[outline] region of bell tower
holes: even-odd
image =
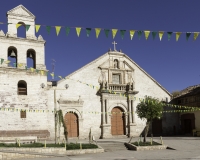
[[[22,5],[20,5],[16,7],[7,12],[8,25],[8,29],[7,36],[10,37],[17,37],[17,26],[15,25],[20,24],[25,26],[23,27],[27,27],[26,32],[26,38],[29,39],[36,39],[35,32],[35,16]]]

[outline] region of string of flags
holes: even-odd
[[[125,97],[129,97],[131,99],[142,102],[143,101],[145,101],[145,98],[142,98],[134,96],[129,95],[122,93],[118,93],[115,91],[109,89],[105,90],[111,94],[113,94]],[[98,92],[100,88],[99,86],[95,86],[91,84],[86,83],[79,80],[71,79],[73,78],[63,77],[59,75],[57,75],[55,76],[61,79],[70,80],[78,82],[82,84],[84,84],[92,88],[97,90]],[[35,69],[31,67],[29,68],[26,66],[24,66],[27,71],[30,70],[32,72],[40,73],[42,75],[48,76],[49,73],[54,79],[55,75],[54,73],[50,73],[47,71]],[[169,104],[167,104],[163,103],[163,106],[174,107],[172,108],[183,109],[187,109],[194,110],[198,107],[184,106]],[[9,61],[4,61],[4,59],[2,58],[0,58],[0,64],[6,63],[7,64],[11,63],[9,62],[11,61],[7,62]],[[16,67],[20,66],[18,67],[23,67],[23,64],[18,63],[14,63],[15,68]],[[150,101],[147,102],[150,103]]]
[[[158,34],[160,41],[161,41],[164,34],[167,34],[168,40],[168,42],[171,38],[172,34],[175,34],[176,40],[177,41],[178,41],[181,35],[184,34],[185,34],[186,40],[188,40],[192,33],[193,35],[193,40],[195,41],[199,35],[200,32],[181,32],[175,31],[177,32],[167,31],[159,31],[141,30],[134,30],[114,29],[96,28],[75,27],[60,26],[56,26],[42,25],[38,24],[34,26],[35,28],[36,33],[40,31],[41,26],[45,27],[48,34],[51,32],[52,28],[55,28],[55,31],[57,36],[59,35],[62,28],[66,31],[65,32],[66,36],[68,36],[72,28],[75,28],[76,33],[78,37],[80,36],[81,32],[83,29],[86,30],[86,36],[89,37],[92,30],[96,31],[95,32],[96,38],[98,38],[102,30],[103,33],[104,31],[105,36],[108,38],[110,31],[112,34],[112,38],[114,39],[119,31],[120,34],[122,39],[123,39],[126,32],[130,35],[130,39],[132,40],[136,32],[138,35],[139,40],[144,33],[144,35],[146,40],[148,39],[151,34],[153,39],[154,40]],[[16,25],[17,30],[20,26],[24,26],[26,29],[26,31],[28,31],[31,25],[26,24],[25,27],[23,24],[19,24],[0,22],[0,24],[5,24],[9,25],[12,24]]]
[[[57,111],[53,110],[46,110],[42,109],[44,110],[38,109],[26,109],[14,108],[10,109],[12,108],[6,108],[0,107],[0,111],[4,111],[17,112],[26,112],[41,113],[54,113]],[[124,114],[135,113],[133,112],[106,112],[90,111],[81,111],[81,114],[104,114],[102,113],[109,114]],[[189,112],[200,111],[200,108],[195,108],[197,109],[185,110],[170,110],[162,111],[162,113],[172,113],[185,112]],[[79,113],[76,111],[67,111],[69,112],[65,112],[68,113]]]

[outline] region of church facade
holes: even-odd
[[[89,132],[97,138],[105,138],[122,137],[139,136],[145,127],[145,120],[140,120],[135,112],[137,104],[141,101],[137,100],[146,96],[155,97],[163,101],[170,100],[171,94],[122,51],[110,50],[98,58],[57,82],[56,86],[47,81],[47,76],[32,71],[38,70],[46,73],[44,47],[45,49],[45,42],[41,36],[36,37],[34,28],[35,22],[35,16],[23,6],[21,5],[7,12],[8,22],[8,31],[5,35],[3,31],[0,31],[0,58],[5,60],[0,67],[0,76],[1,80],[0,85],[0,116],[3,121],[0,121],[0,137],[9,137],[36,136],[40,138],[53,139],[56,137],[60,139],[64,139],[63,128],[59,129],[55,127],[55,119],[54,112],[50,111],[62,110],[65,123],[68,133],[68,137],[88,138]],[[20,38],[16,36],[17,34],[16,24],[30,24],[30,27],[26,33],[26,38]],[[15,58],[16,67],[10,67],[7,62],[11,58]],[[32,70],[26,68],[28,58],[33,61]],[[40,110],[43,112],[36,112]]]

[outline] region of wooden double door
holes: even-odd
[[[111,121],[111,134],[114,135],[124,135],[125,133],[125,116],[121,108],[117,107],[116,107],[112,109],[111,114],[112,112]]]
[[[79,128],[78,130],[79,126],[78,121],[78,116],[76,114],[72,113],[69,113],[65,114],[64,120],[65,122],[66,128],[67,126],[68,137],[78,137],[79,135]]]

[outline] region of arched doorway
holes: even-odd
[[[78,127],[79,129],[78,120],[78,116],[76,114],[72,113],[66,113],[64,118],[65,124],[67,127],[68,137],[77,137],[79,136],[79,132]]]
[[[112,113],[111,120],[111,134],[114,135],[125,135],[125,116],[122,109],[119,107],[114,107],[111,112]]]

